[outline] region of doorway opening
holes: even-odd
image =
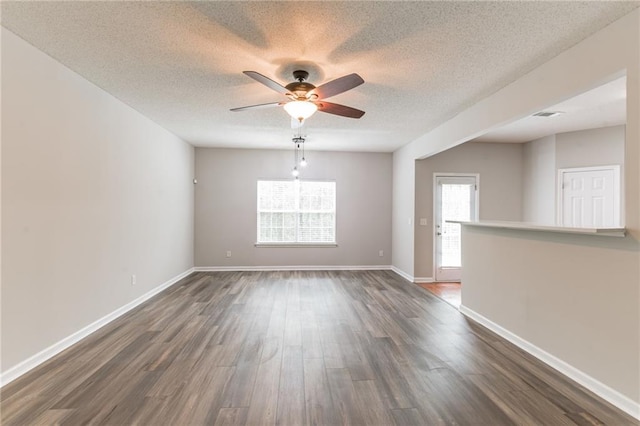
[[[425,289],[457,309],[459,309],[461,305],[461,283],[457,282],[443,283],[438,282],[436,283],[422,283],[418,285]]]
[[[479,174],[441,174],[435,173],[434,178],[435,187],[434,196],[435,219],[434,223],[435,261],[435,282],[459,282],[461,278],[462,259],[461,254],[461,225],[451,221],[476,221],[478,217],[478,188]]]

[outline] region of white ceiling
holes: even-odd
[[[288,115],[278,108],[230,113],[229,108],[282,100],[281,96],[242,74],[244,70],[256,71],[285,84],[293,80],[289,73],[299,67],[310,72],[310,83],[318,84],[356,71],[364,78],[365,84],[329,100],[367,111],[360,121],[317,112],[307,123],[308,149],[363,151],[392,151],[418,137],[640,5],[639,1],[623,2],[588,1],[584,2],[440,2],[123,2],[2,2],[2,25],[195,146],[289,148],[292,132]]]
[[[559,103],[545,108],[542,112],[561,112],[562,114],[551,117],[529,116],[492,131],[472,140],[478,142],[523,143],[553,134],[626,124],[626,76],[617,79]]]

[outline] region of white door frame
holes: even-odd
[[[607,165],[603,166],[582,167],[574,168],[568,168],[558,169],[557,182],[557,200],[556,198],[557,212],[556,223],[560,226],[565,226],[563,222],[563,206],[564,202],[563,198],[564,192],[563,190],[564,174],[574,172],[583,172],[603,170],[610,170],[614,172],[614,180],[613,184],[614,198],[614,217],[618,219],[617,227],[621,227],[624,222],[624,220],[621,214],[622,210],[621,195],[621,182],[620,165]]]
[[[432,252],[433,256],[432,263],[433,266],[432,271],[433,280],[437,282],[437,240],[436,236],[437,228],[436,229],[437,223],[436,219],[437,217],[437,178],[442,177],[474,177],[476,182],[475,201],[475,214],[476,220],[479,220],[479,207],[480,177],[480,173],[463,173],[441,172],[434,172],[433,175],[432,201],[433,205],[432,236]]]

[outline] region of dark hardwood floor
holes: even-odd
[[[461,315],[457,310],[425,290],[387,271],[293,272],[195,273],[2,389],[1,404],[2,425],[68,424],[157,425],[340,425],[537,425],[638,424],[634,419],[617,410],[517,348]]]

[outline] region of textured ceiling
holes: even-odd
[[[634,2],[310,2],[6,2],[2,2],[2,25],[167,129],[197,146],[289,148],[292,132],[288,115],[279,108],[230,113],[229,108],[282,100],[282,96],[243,75],[242,70],[254,70],[285,84],[291,81],[291,70],[302,67],[310,72],[310,83],[318,84],[356,71],[366,80],[363,85],[329,100],[367,111],[360,121],[319,113],[307,120],[308,149],[367,151],[392,151],[407,143],[637,7],[640,3]]]

